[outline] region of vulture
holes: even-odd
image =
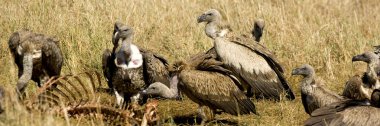
[[[271,52],[262,45],[252,39],[242,37],[238,38],[226,38],[225,36],[217,35],[223,32],[223,29],[218,29],[220,24],[221,16],[219,12],[215,8],[207,11],[198,17],[198,23],[206,22],[205,31],[207,36],[213,39],[215,51],[217,55],[217,59],[223,62],[225,68],[233,72],[234,75],[238,78],[246,92],[247,96],[255,96],[258,98],[267,98],[276,100],[280,100],[282,94],[284,93],[287,99],[293,100],[295,97],[284,76],[284,72],[282,67]]]
[[[346,100],[348,101],[342,101],[334,103],[316,110],[312,113],[310,118],[305,121],[304,125],[309,126],[323,126],[327,125],[338,126],[358,126],[356,125],[365,126],[373,126],[380,125],[380,109],[378,105],[379,104],[374,104],[372,100],[370,101],[350,100]],[[376,90],[372,93],[372,97],[376,97],[377,101],[380,95],[380,90]]]
[[[351,99],[359,100],[370,99],[371,97],[372,92],[374,89],[378,89],[380,88],[380,84],[378,76],[376,70],[379,67],[376,67],[380,64],[379,60],[380,62],[379,56],[372,52],[365,52],[365,53],[358,55],[354,56],[352,59],[353,62],[360,61],[366,62],[367,64],[367,71],[363,73],[362,77],[361,75],[356,75],[350,78],[346,83],[345,87],[343,91],[343,96],[344,96]]]
[[[260,42],[260,40],[262,36],[264,29],[265,23],[263,19],[257,19],[254,21],[254,25],[252,30],[251,33],[254,38],[254,39],[256,42]]]
[[[213,116],[217,109],[223,110],[225,112],[234,115],[256,113],[255,105],[250,100],[241,90],[240,87],[237,86],[239,82],[236,77],[233,76],[229,70],[225,69],[221,66],[222,63],[218,61],[213,58],[212,54],[203,53],[196,56],[192,58],[186,62],[180,61],[175,63],[170,67],[170,71],[172,76],[171,83],[171,88],[168,88],[164,85],[159,83],[153,84],[142,92],[149,94],[150,93],[161,95],[163,97],[172,98],[176,95],[179,90],[187,96],[191,100],[198,104],[199,104],[199,114],[204,122],[213,118]],[[201,107],[206,106],[212,110],[211,117],[207,117],[205,112]]]
[[[114,46],[112,51],[107,49],[103,52],[102,63],[103,73],[107,81],[109,88],[114,91],[117,100],[117,104],[120,105],[124,102],[137,102],[141,97],[139,92],[145,88],[150,84],[156,82],[160,82],[169,85],[169,71],[167,70],[168,64],[166,59],[159,55],[146,50],[139,49],[136,45],[132,44],[133,40],[134,31],[131,27],[127,26],[120,22],[116,22],[114,28],[112,40]]]
[[[34,33],[29,30],[23,29],[12,34],[8,42],[9,48],[16,64],[18,67],[18,76],[19,78],[17,84],[17,90],[18,94],[23,95],[28,82],[31,79],[36,82],[39,87],[43,84],[50,78],[54,76],[59,76],[62,68],[63,60],[62,54],[59,45],[59,40],[53,37],[51,37],[41,34]]]
[[[300,75],[304,77],[302,81],[301,82],[301,97],[303,105],[305,110],[309,115],[315,110],[319,108],[330,104],[336,102],[342,101],[346,100],[342,97],[325,88],[321,81],[316,78],[315,72],[312,66],[306,64],[292,70],[292,75]]]

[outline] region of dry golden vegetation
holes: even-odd
[[[121,0],[117,1],[99,0],[86,0],[82,1],[68,0],[0,0],[0,85],[4,86],[11,96],[15,96],[13,92],[17,81],[17,68],[12,59],[7,43],[10,35],[14,32],[23,28],[31,29],[35,32],[53,35],[60,39],[60,44],[64,57],[64,64],[62,74],[77,73],[89,70],[101,71],[101,55],[104,49],[112,47],[111,40],[113,28],[113,23],[118,20],[126,23],[135,29],[135,36],[134,43],[140,47],[159,53],[172,62],[181,59],[185,59],[192,55],[206,50],[212,47],[212,40],[207,37],[204,32],[204,24],[197,24],[196,19],[201,13],[211,8],[220,10],[226,20],[230,23],[237,33],[247,33],[252,29],[254,18],[263,18],[266,23],[262,43],[275,53],[285,69],[285,75],[297,97],[295,101],[286,101],[276,102],[264,100],[254,100],[260,116],[253,115],[234,117],[226,114],[218,115],[218,124],[229,124],[224,120],[229,120],[240,125],[301,125],[308,117],[301,105],[299,83],[300,77],[290,77],[291,69],[302,64],[308,63],[315,67],[318,76],[324,80],[327,87],[340,94],[346,80],[351,76],[365,69],[364,64],[351,62],[352,56],[362,52],[372,50],[372,45],[380,45],[380,8],[378,0],[303,0],[287,1],[265,0],[238,0],[220,1],[188,0],[177,1],[171,0]],[[95,120],[66,120],[61,117],[53,116],[45,113],[29,112],[12,97],[5,103],[6,112],[0,115],[0,125],[102,125]],[[162,101],[159,108],[163,123],[173,124],[173,120],[167,119],[174,115],[179,114],[193,113],[197,110],[195,104],[186,99],[182,102],[166,100]],[[35,92],[36,86],[31,81],[27,91],[29,95]]]

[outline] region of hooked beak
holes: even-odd
[[[200,23],[205,21],[206,15],[202,14],[202,15],[198,17],[197,22]]]
[[[118,31],[115,30],[113,34],[112,41],[114,45],[118,44],[119,39],[118,35]]]
[[[298,70],[297,69],[293,69],[291,75],[298,75]]]

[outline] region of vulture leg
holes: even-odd
[[[123,107],[122,106],[124,102],[124,94],[122,92],[120,93],[115,90],[114,91],[116,98],[116,102],[119,107]]]
[[[31,54],[27,53],[26,53],[23,58],[23,69],[22,74],[19,79],[17,83],[17,91],[20,97],[24,95],[24,91],[26,87],[28,82],[31,78],[32,77],[33,63],[33,58]]]

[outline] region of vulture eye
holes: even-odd
[[[212,13],[210,13],[206,15],[211,16],[212,16]]]

